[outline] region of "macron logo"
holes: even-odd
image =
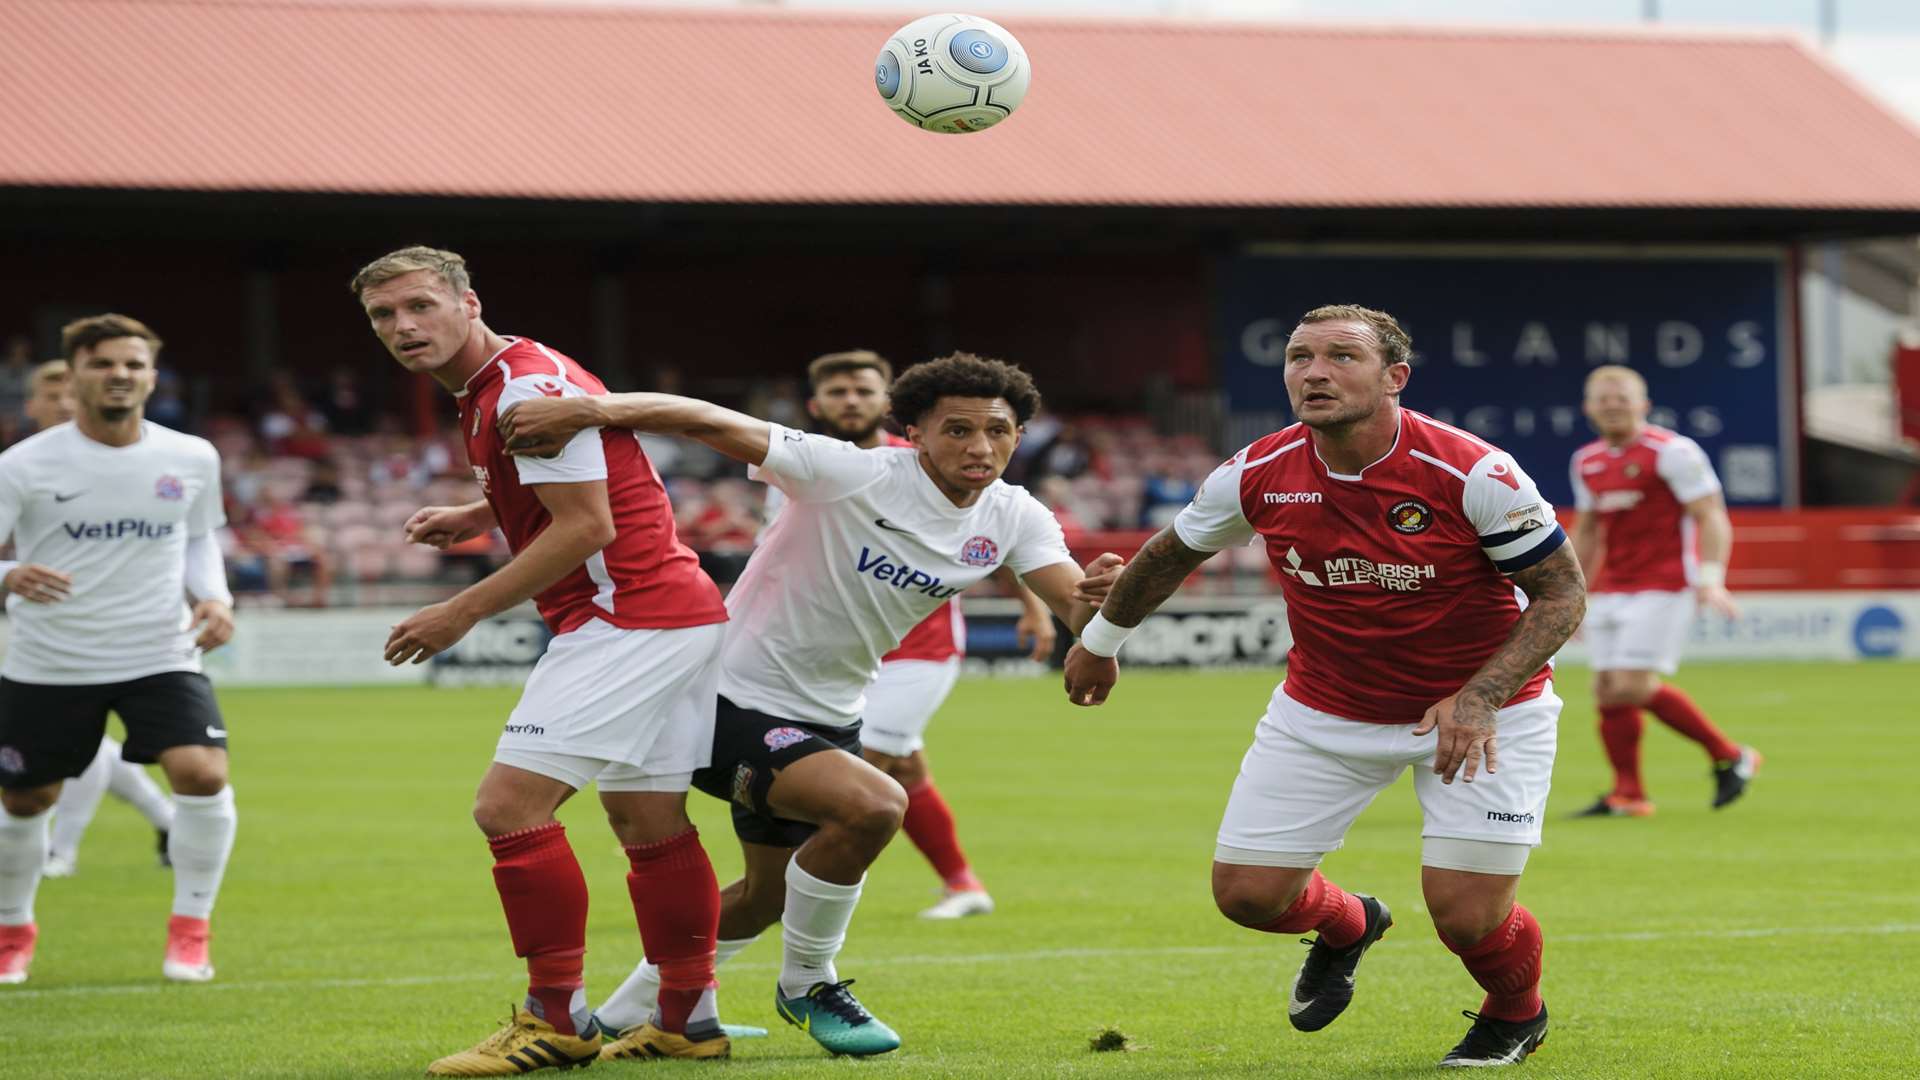
[[[1486,820],[1491,821],[1513,823],[1530,824],[1535,821],[1535,815],[1531,813],[1513,813],[1489,810],[1485,814]]]
[[[1263,497],[1263,502],[1270,505],[1279,504],[1310,503],[1322,503],[1322,494],[1318,492],[1264,492]]]

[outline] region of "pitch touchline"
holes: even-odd
[[[509,981],[522,977],[525,972],[503,971],[372,978],[215,982],[189,988],[158,982],[0,991],[0,1003],[58,997],[167,993],[196,994],[219,990],[262,991],[282,989],[314,990],[395,987],[486,981]],[[1248,946],[1194,946],[1151,948],[1070,948],[969,955],[914,955],[858,958],[847,965],[854,968],[902,966],[956,966],[1058,960],[1187,955],[1225,955],[1248,952]],[[1742,939],[1800,935],[1897,934],[1920,933],[1920,923],[1893,923],[1867,926],[1779,927],[1682,931],[1613,932],[1584,934],[1548,934],[1549,943],[1641,942],[1686,939]],[[728,963],[723,972],[777,971],[779,963],[755,963]],[[1375,948],[1396,949],[1410,945],[1405,940],[1380,942]],[[625,974],[626,969],[593,972],[603,979]]]

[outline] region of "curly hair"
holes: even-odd
[[[1014,364],[965,352],[956,352],[947,356],[915,365],[895,379],[890,389],[891,415],[901,427],[919,426],[922,418],[944,397],[1003,398],[1011,407],[1019,424],[1023,425],[1039,410],[1041,396],[1030,375]]]

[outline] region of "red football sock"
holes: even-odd
[[[690,1014],[706,989],[715,986],[715,953],[720,906],[716,876],[695,828],[651,844],[624,846],[632,867],[627,880],[646,957],[660,969],[659,1026],[662,1031],[684,1035]]]
[[[1682,690],[1664,683],[1645,705],[1657,718],[1680,734],[1702,745],[1716,762],[1736,760],[1740,755],[1740,747],[1728,739],[1706,716]]]
[[[1365,931],[1365,909],[1358,897],[1346,892],[1326,879],[1315,868],[1306,887],[1292,905],[1276,919],[1255,929],[1270,933],[1297,934],[1311,930],[1318,931],[1321,940],[1332,948],[1344,948],[1359,940]]]
[[[488,839],[496,861],[493,870],[517,956],[528,959],[530,1002],[560,1034],[577,1035],[571,1008],[577,995],[584,1004],[583,964],[589,895],[583,875],[560,822],[554,822]]]
[[[1613,796],[1624,799],[1643,800],[1646,796],[1640,769],[1640,750],[1645,721],[1639,707],[1630,704],[1600,707],[1600,736],[1614,773]]]
[[[909,803],[903,822],[903,830],[935,869],[949,890],[978,890],[984,887],[972,872],[958,840],[956,822],[951,810],[932,781],[928,780],[908,791]]]
[[[1464,966],[1487,993],[1479,1010],[1484,1017],[1512,1022],[1532,1020],[1543,1007],[1538,987],[1544,970],[1542,929],[1525,907],[1515,904],[1507,919],[1497,928],[1478,943],[1462,949],[1441,935],[1443,943],[1459,956]]]

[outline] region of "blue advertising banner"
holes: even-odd
[[[1473,432],[1512,453],[1554,503],[1571,504],[1568,458],[1593,435],[1580,411],[1583,377],[1598,364],[1626,364],[1644,374],[1650,386],[1654,422],[1697,439],[1715,463],[1732,504],[1767,506],[1793,500],[1794,438],[1783,417],[1782,266],[1777,257],[1510,257],[1299,253],[1237,256],[1226,260],[1217,279],[1216,336],[1224,353],[1219,371],[1232,413],[1288,412],[1282,373],[1285,343],[1299,315],[1321,304],[1351,301],[1390,312],[1411,332],[1418,357],[1402,404]]]

